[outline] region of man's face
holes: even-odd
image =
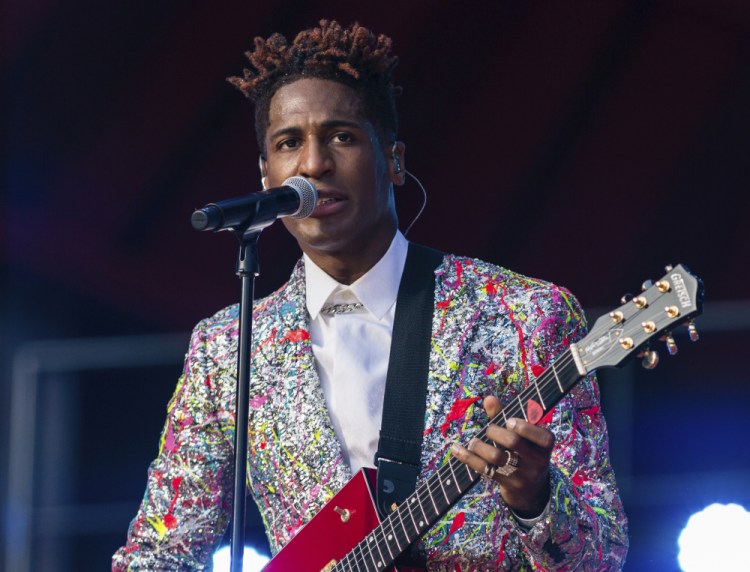
[[[265,136],[267,183],[269,187],[279,186],[289,177],[297,175],[308,178],[318,189],[319,196],[318,205],[310,217],[303,219],[283,218],[284,224],[306,253],[316,259],[315,254],[353,256],[364,251],[380,250],[384,253],[397,227],[391,187],[392,178],[384,153],[373,126],[360,112],[359,98],[354,90],[337,82],[313,78],[305,78],[281,87],[271,99],[269,114],[269,125]]]

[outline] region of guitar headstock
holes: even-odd
[[[622,306],[597,319],[587,336],[576,344],[582,366],[588,372],[601,367],[619,367],[634,356],[643,357],[643,366],[651,370],[658,362],[658,354],[649,347],[654,340],[664,341],[670,354],[676,353],[678,349],[670,332],[679,325],[687,323],[691,340],[697,340],[698,336],[692,319],[702,312],[704,290],[702,281],[687,270],[683,265],[667,268],[667,274],[654,283],[646,282],[640,295],[631,298],[623,297]]]

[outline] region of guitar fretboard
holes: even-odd
[[[338,572],[376,572],[388,569],[410,545],[430,528],[480,480],[480,474],[450,455],[447,462],[408,497],[344,557],[331,569]],[[582,377],[574,361],[572,350],[568,349],[534,381],[521,392],[475,436],[487,443],[497,446],[485,436],[490,423],[503,427],[511,417],[522,418],[534,423],[555,406],[560,400]]]

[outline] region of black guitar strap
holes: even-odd
[[[377,471],[376,505],[382,519],[390,513],[394,503],[398,504],[414,492],[419,471],[425,415],[434,304],[435,270],[442,262],[444,253],[410,242],[403,275],[399,286],[386,382],[383,412],[378,449],[375,460]]]

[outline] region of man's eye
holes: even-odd
[[[280,149],[292,149],[297,147],[299,142],[293,139],[288,139],[280,142],[277,147]]]
[[[334,135],[334,140],[337,142],[343,143],[347,143],[353,141],[353,136],[349,133],[341,132],[343,133],[338,133]]]

